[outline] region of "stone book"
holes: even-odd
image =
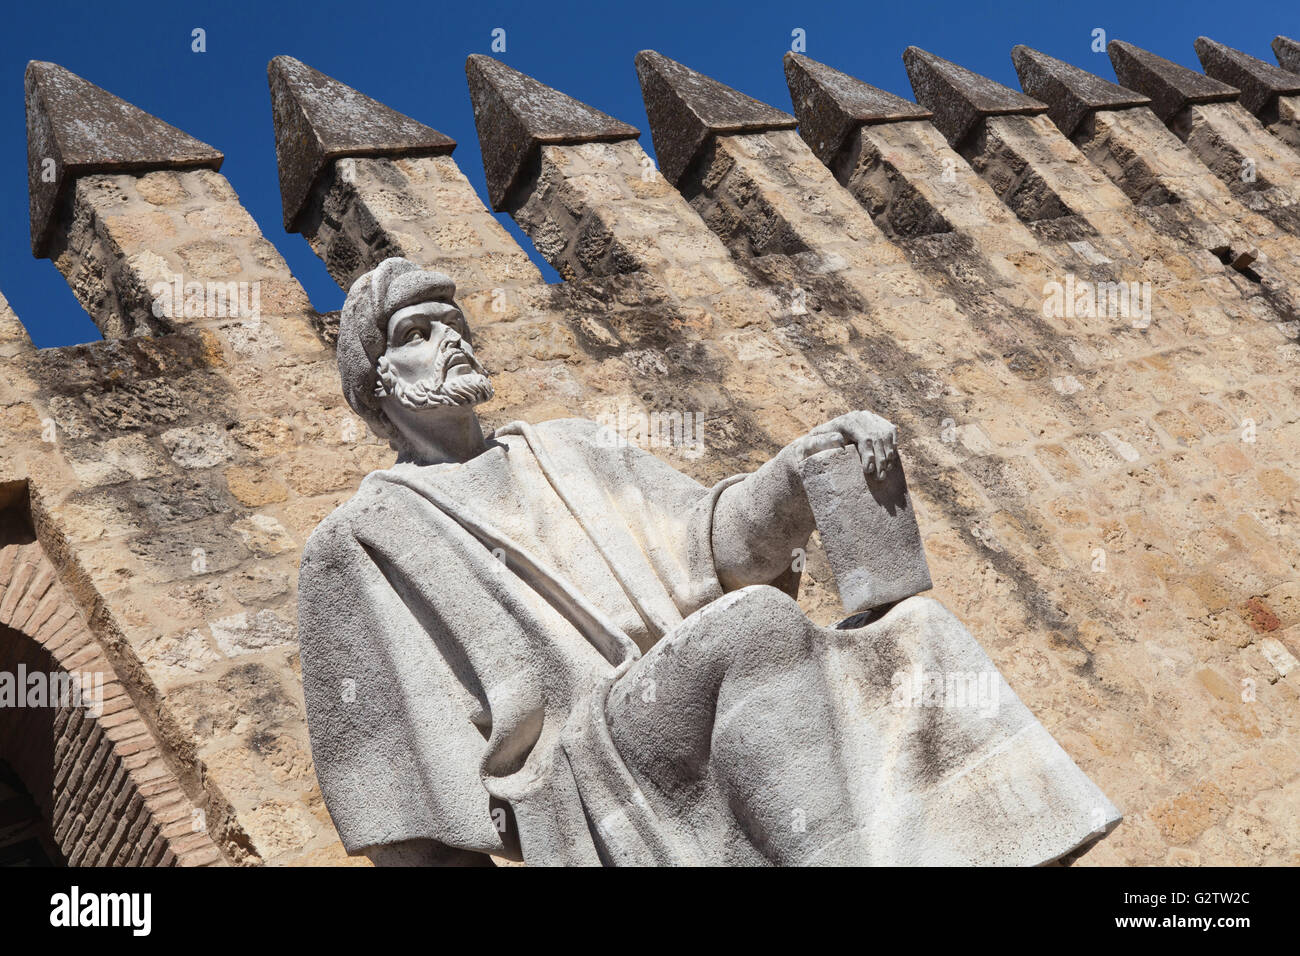
[[[910,500],[901,463],[896,462],[883,479],[867,478],[855,446],[844,446],[810,456],[800,466],[804,488],[846,612],[854,614],[893,603],[930,589],[932,584],[916,518]]]

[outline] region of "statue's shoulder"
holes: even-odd
[[[599,436],[602,426],[593,421],[579,418],[560,418],[529,425],[533,431],[546,439],[566,440],[584,442],[594,442]],[[520,426],[527,424],[522,422],[514,422],[497,429],[494,433],[495,437],[515,435],[520,433]]]
[[[366,476],[351,497],[339,505],[319,523],[308,538],[303,551],[303,564],[347,550],[357,539],[361,529],[373,529],[382,522],[388,509],[382,506],[390,496],[403,490],[401,486],[385,478],[388,470],[379,470]]]
[[[358,495],[354,494],[352,498],[342,503],[326,516],[311,533],[303,549],[301,563],[304,570],[330,557],[336,556],[347,549],[348,544],[355,540],[356,519],[362,510],[357,505]]]

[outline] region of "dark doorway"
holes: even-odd
[[[0,866],[63,866],[67,864],[54,841],[49,825],[16,773],[7,762],[0,760]]]

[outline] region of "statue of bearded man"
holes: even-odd
[[[303,553],[299,587],[301,657],[313,756],[326,804],[346,848],[382,864],[487,863],[494,857],[536,864],[1044,863],[1073,852],[1113,827],[1119,813],[1017,699],[969,633],[938,602],[914,595],[828,629],[811,623],[796,603],[790,555],[806,545],[815,523],[799,470],[809,456],[852,446],[868,479],[897,474],[894,426],[867,411],[845,414],[792,443],[758,470],[704,487],[647,452],[609,440],[589,421],[516,422],[485,435],[474,408],[494,394],[447,276],[392,258],[353,284],[342,314],[336,354],[348,404],[398,452],[394,467],[373,473],[312,535]],[[914,691],[955,673],[983,688],[966,707]]]

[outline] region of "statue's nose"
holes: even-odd
[[[451,345],[459,345],[461,341],[460,333],[452,326],[436,319],[431,322],[429,341],[435,348],[440,348],[446,339]]]

